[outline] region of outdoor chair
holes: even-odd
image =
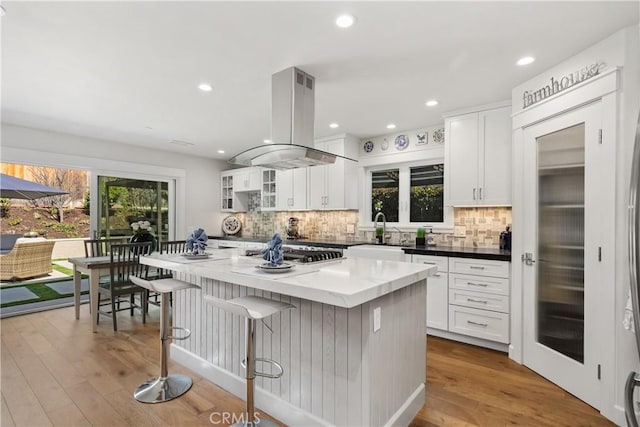
[[[0,256],[0,280],[4,281],[25,279],[48,274],[52,272],[52,253],[55,242],[46,240],[45,238],[20,238],[16,242],[10,252]]]
[[[114,244],[122,244],[127,243],[128,239],[127,237],[123,237],[119,238],[99,239],[88,239],[84,241],[85,253],[85,257],[93,257],[106,256],[110,255],[111,251],[111,246]]]
[[[146,266],[139,264],[139,256],[150,253],[151,249],[151,242],[145,242],[143,243],[113,244],[111,247],[110,279],[108,283],[100,283],[98,299],[102,296],[108,297],[109,301],[106,305],[110,304],[112,310],[107,312],[99,311],[98,320],[99,323],[99,314],[108,315],[112,317],[114,331],[117,331],[117,318],[116,313],[125,310],[130,310],[130,315],[133,316],[135,307],[141,309],[143,317],[143,323],[146,323],[146,308],[147,302],[146,293],[146,289],[133,284],[130,280],[130,276],[146,277]],[[118,302],[126,302],[122,297],[128,297],[128,307],[120,308]],[[140,305],[135,304],[135,295],[140,293]]]

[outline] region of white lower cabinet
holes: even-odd
[[[510,341],[509,297],[510,293],[510,262],[503,261],[424,255],[412,255],[412,262],[438,265],[438,272],[427,279],[427,328],[444,331],[446,338],[463,340],[461,335],[508,345]]]
[[[449,330],[453,332],[502,343],[509,344],[509,315],[505,313],[495,312],[461,306],[449,305]]]
[[[413,255],[412,262],[424,264],[435,265],[438,267],[437,273],[427,279],[426,303],[427,307],[426,320],[426,327],[444,330],[448,330],[448,257],[424,255]]]

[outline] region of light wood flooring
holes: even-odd
[[[102,319],[97,335],[90,332],[88,306],[83,305],[80,320],[75,320],[73,308],[59,309],[0,320],[1,348],[1,426],[8,426],[213,426],[209,418],[213,412],[231,411],[238,414],[242,413],[244,402],[177,364],[170,362],[170,372],[184,373],[194,378],[194,386],[187,394],[170,402],[153,405],[137,403],[131,394],[140,382],[158,373],[159,342],[158,337],[158,310],[152,310],[148,323],[142,326],[139,316],[129,317],[126,312],[120,313],[118,319],[119,332],[113,333],[109,319]],[[512,362],[502,353],[430,337],[427,341],[427,402],[413,422],[411,426],[496,426],[513,425],[536,426],[603,426],[612,425],[593,409],[524,367]]]

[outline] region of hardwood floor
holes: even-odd
[[[142,326],[139,315],[131,318],[123,313],[118,318],[120,332],[113,333],[110,322],[101,323],[97,334],[90,333],[88,305],[81,308],[81,320],[75,321],[73,308],[61,309],[0,320],[1,350],[0,388],[1,392],[0,421],[3,426],[209,426],[220,420],[219,412],[230,411],[238,415],[242,413],[244,402],[177,364],[170,362],[169,371],[184,373],[193,377],[194,385],[187,394],[170,402],[154,405],[137,403],[131,395],[140,382],[159,372],[158,310],[152,311],[147,324]],[[427,402],[411,425],[416,426],[461,426],[466,425],[489,426],[515,425],[538,426],[601,426],[612,425],[593,409],[524,367],[510,361],[505,354],[431,337],[427,341]]]

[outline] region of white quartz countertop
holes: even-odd
[[[295,264],[291,272],[281,275],[261,272],[255,267],[265,262],[259,257],[246,257],[236,249],[209,250],[211,259],[194,261],[184,260],[175,254],[153,254],[141,257],[140,262],[147,265],[193,275],[199,277],[217,280],[346,308],[357,306],[426,278],[436,273],[438,267],[421,264],[414,264],[405,262],[387,261],[353,257],[344,259],[307,264]]]

